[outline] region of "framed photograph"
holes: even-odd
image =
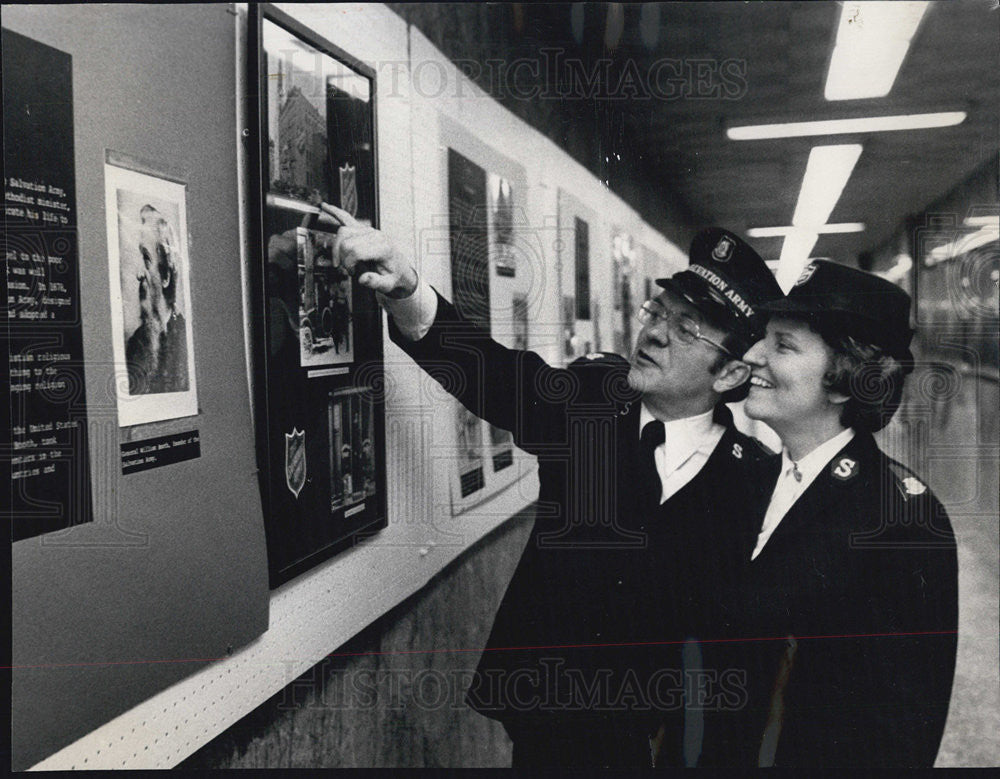
[[[354,389],[330,393],[328,407],[328,431],[331,496],[330,506],[331,512],[356,506],[366,499],[377,497],[378,492],[377,483],[378,465],[376,461],[374,420],[375,416],[373,400]]]
[[[299,329],[300,367],[307,367],[347,363],[353,360],[353,328],[351,317],[352,281],[347,272],[337,264],[333,254],[335,236],[329,233],[301,228],[296,228],[297,273],[299,288]]]
[[[615,230],[612,239],[612,255],[614,266],[614,307],[617,314],[614,324],[614,351],[620,354],[627,354],[631,351],[634,310],[632,283],[636,262],[636,251],[631,234]]]
[[[510,181],[491,172],[488,177],[488,183],[490,203],[492,249],[494,256],[494,266],[498,276],[512,278],[516,276],[517,258],[513,245],[514,237],[514,195]]]
[[[254,391],[258,454],[272,588],[281,584],[386,526],[384,399],[375,388],[382,387],[382,320],[374,294],[355,284],[334,255],[338,223],[322,214],[321,202],[343,208],[364,224],[378,226],[375,72],[269,4],[250,6],[252,103],[258,111],[257,140],[249,156],[256,203],[252,228],[259,250],[253,278],[255,372]]]
[[[574,256],[576,311],[576,320],[591,320],[590,284],[589,239],[589,226],[587,222],[577,216],[574,220]]]
[[[457,467],[461,499],[467,498],[485,487],[483,447],[483,427],[486,423],[456,402],[456,412],[455,416],[457,449]]]
[[[119,423],[121,427],[195,415],[198,409],[190,297],[190,266],[186,212],[186,185],[180,182],[105,163],[105,186],[113,353],[117,377],[116,386]]]
[[[512,300],[512,315],[514,327],[514,335],[513,348],[519,350],[527,350],[529,347],[529,306],[527,296],[523,294],[515,294]]]
[[[562,302],[563,347],[563,356],[568,364],[579,355],[580,350],[579,347],[580,340],[575,331],[576,326],[575,309],[575,298],[571,295],[563,295]]]
[[[594,339],[593,346],[594,351],[600,352],[602,349],[601,326],[601,312],[600,301],[594,300],[591,304],[591,308],[593,328],[593,335]]]

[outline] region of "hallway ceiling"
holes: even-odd
[[[906,216],[924,209],[997,154],[1000,113],[1000,15],[995,0],[937,1],[925,14],[890,94],[885,98],[829,102],[822,95],[841,5],[833,2],[753,2],[663,3],[652,9],[635,4],[587,4],[575,12],[568,4],[396,4],[391,6],[453,60],[484,63],[491,57],[505,63],[491,69],[465,65],[482,88],[563,147],[667,235],[682,243],[699,225],[720,224],[744,234],[747,228],[790,225],[811,146],[838,143],[862,143],[865,148],[828,222],[864,222],[864,232],[821,235],[812,253],[847,260],[883,244]],[[939,129],[753,141],[729,141],[725,131],[731,125],[945,111],[966,110],[969,117],[960,125]],[[777,259],[783,238],[750,238],[766,259]],[[601,73],[596,91],[570,76],[569,61],[578,61],[580,74]],[[659,89],[650,74],[659,74]]]

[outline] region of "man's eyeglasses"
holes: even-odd
[[[662,321],[666,322],[671,336],[684,344],[690,344],[697,340],[703,341],[729,356],[735,358],[731,352],[720,344],[702,334],[697,320],[687,314],[666,308],[656,300],[648,300],[641,306],[638,316],[640,322],[645,325],[651,322]]]

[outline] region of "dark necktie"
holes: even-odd
[[[650,512],[656,509],[659,505],[662,492],[662,484],[656,466],[654,453],[657,447],[665,442],[664,424],[655,419],[644,426],[640,439],[639,482],[639,491],[642,498],[641,506],[644,512]]]

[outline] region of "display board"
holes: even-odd
[[[267,566],[243,343],[237,150],[234,18],[226,5],[127,7],[101,4],[4,6],[4,87],[22,82],[25,123],[5,122],[5,190],[31,198],[60,221],[53,228],[75,228],[79,254],[71,236],[40,228],[33,239],[46,253],[45,289],[43,304],[59,324],[71,309],[79,345],[62,348],[54,325],[45,352],[70,355],[66,368],[52,366],[67,412],[88,435],[61,445],[74,469],[63,485],[91,484],[89,492],[70,492],[69,509],[92,520],[30,533],[11,545],[11,768],[23,771],[260,636],[268,627]],[[185,385],[189,390],[196,378],[196,404],[183,410],[161,401],[158,419],[122,420],[123,394],[161,400]],[[161,337],[183,336],[184,361],[162,361]],[[156,325],[143,360],[116,360],[118,345],[123,353]],[[33,154],[51,170],[45,176],[24,170]],[[10,187],[10,176],[47,190]],[[127,363],[143,368],[130,388]],[[106,206],[109,189],[114,195],[112,232]],[[15,507],[18,521],[32,522],[32,514]],[[140,301],[138,274],[149,295]],[[183,57],[158,56],[164,51],[185,52]],[[117,170],[136,175],[127,183]],[[56,489],[45,500],[61,500]]]
[[[259,236],[254,285],[255,390],[258,456],[267,532],[270,584],[276,587],[386,525],[384,401],[378,389],[382,386],[382,330],[380,310],[372,292],[357,285],[338,263],[335,248],[339,223],[321,214],[320,203],[338,205],[364,224],[378,226],[375,123],[375,73],[273,7],[267,5],[252,8],[250,39],[257,45],[249,58],[253,72],[248,82],[260,87],[256,99],[259,137],[251,161],[256,199],[254,235]]]
[[[611,278],[606,254],[601,248],[607,227],[598,214],[566,189],[560,188],[558,194],[558,218],[561,238],[559,252],[559,282],[562,296],[560,314],[562,337],[561,356],[564,364],[592,352],[611,347],[602,342],[601,302],[593,297],[592,290],[600,288]]]
[[[72,59],[68,54],[6,29],[2,30],[4,147],[4,272],[0,277],[0,316],[6,324],[3,333],[10,385],[10,402],[4,404],[4,441],[11,445],[0,454],[0,479],[11,498],[3,510],[15,541],[92,521],[82,334],[74,147]]]

